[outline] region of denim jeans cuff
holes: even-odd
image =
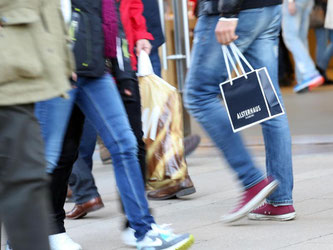
[[[85,203],[91,200],[92,199],[99,197],[100,197],[99,193],[96,193],[96,194],[83,197],[77,198],[74,196],[75,203],[80,205]]]
[[[274,201],[267,199],[266,200],[267,203],[272,205],[275,206],[284,206],[293,205],[293,200],[288,200]]]
[[[258,178],[250,184],[244,186],[245,190],[246,190],[252,187],[260,182],[266,178],[264,175]]]

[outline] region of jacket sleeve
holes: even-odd
[[[143,39],[154,40],[153,36],[147,31],[146,21],[143,15],[143,4],[141,0],[132,0],[131,3],[130,12],[130,16],[133,29],[134,38],[134,42],[139,41],[137,40]]]
[[[241,6],[243,2],[243,0],[219,0],[218,7],[222,17],[231,18],[237,18],[240,11]]]

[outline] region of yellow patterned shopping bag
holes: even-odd
[[[142,117],[144,137],[144,141],[146,145],[147,181],[147,187],[150,191],[173,185],[178,182],[185,179],[187,175],[187,166],[184,157],[183,134],[182,101],[176,88],[172,86],[159,77],[154,74],[151,65],[148,55],[146,53],[144,56],[140,55],[139,60],[139,81],[142,110]]]

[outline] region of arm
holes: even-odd
[[[288,0],[288,10],[290,15],[295,15],[296,13],[296,7],[295,0]]]
[[[227,45],[237,39],[238,37],[235,33],[237,27],[238,21],[238,16],[243,0],[219,0],[219,10],[221,14],[221,17],[215,28],[215,33],[217,41],[222,44]]]
[[[149,41],[147,40],[152,40],[154,39],[152,35],[147,31],[146,22],[145,18],[143,16],[143,5],[141,0],[132,0],[131,4],[130,13],[133,30],[134,34],[134,38],[136,45],[136,54],[139,55],[139,54],[142,49],[146,51],[149,55],[151,49],[151,45]]]
[[[229,18],[237,18],[240,11],[241,6],[243,2],[243,0],[219,0],[219,2],[218,7],[222,17]]]

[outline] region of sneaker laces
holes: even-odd
[[[264,202],[266,203],[264,203],[258,207],[254,209],[261,209],[265,207],[268,203]]]

